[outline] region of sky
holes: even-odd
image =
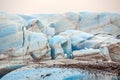
[[[0,10],[9,11],[7,12],[14,13],[30,14],[46,13],[57,13],[72,12],[70,11],[75,12],[80,12],[84,11],[95,12],[116,12],[120,13],[120,0],[0,0]]]

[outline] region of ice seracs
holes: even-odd
[[[119,58],[116,58],[116,53],[119,57],[119,47],[115,47],[115,53],[110,51],[110,49],[114,49],[108,46],[110,46],[110,45],[114,46],[112,42],[116,42],[119,38],[120,26],[119,21],[120,23],[120,14],[114,13],[102,13],[82,12],[78,13],[70,12],[62,14],[36,14],[30,15],[14,14],[10,14],[6,12],[0,12],[0,53],[3,54],[11,56],[17,56],[30,55],[35,59],[42,59],[46,57],[51,57],[52,59],[63,58],[66,54],[68,59],[69,58],[73,58],[74,51],[78,50],[82,52],[82,55],[86,51],[91,54],[94,53],[94,50],[98,49],[101,50],[99,54],[104,55],[110,60],[111,58],[111,60],[119,62]],[[107,42],[111,42],[109,44],[105,45]],[[92,53],[91,49],[94,49]],[[118,46],[118,45],[119,44],[115,45]]]

